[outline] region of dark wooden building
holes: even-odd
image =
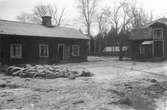
[[[130,42],[130,46],[131,58],[134,59],[154,59],[158,58],[163,60],[166,59],[167,59],[167,18],[163,18],[156,20],[149,23],[139,28],[132,30],[132,32],[130,38],[129,37]]]
[[[47,16],[45,16],[41,25],[28,23],[23,23],[12,21],[0,20],[0,62],[1,62],[5,64],[28,64],[26,63],[35,64],[48,64],[62,62],[78,62],[85,61],[87,60],[88,50],[88,44],[89,38],[85,36],[75,29],[63,27],[56,27],[51,25],[51,17]]]

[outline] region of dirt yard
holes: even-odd
[[[73,80],[65,78],[50,79],[28,78],[24,78],[9,76],[5,76],[4,74],[0,74],[0,110],[167,110],[167,62],[135,62],[128,60],[122,61],[118,61],[118,59],[113,57],[89,57],[89,62],[64,64],[59,66],[66,66],[71,68],[74,70],[86,69],[92,72],[95,75],[91,77],[79,77]]]

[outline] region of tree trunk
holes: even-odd
[[[91,24],[87,23],[87,33],[89,36],[90,38],[90,25]]]
[[[122,61],[123,59],[123,53],[122,46],[123,48],[122,42],[123,42],[121,38],[119,36],[119,51],[120,49],[119,54],[119,60]]]
[[[96,47],[97,49],[96,44],[96,38],[94,38],[94,55],[96,55]]]
[[[119,60],[122,61],[123,60],[123,56],[122,45],[119,45],[119,51],[120,49],[119,56]]]
[[[90,39],[88,45],[88,50],[90,56],[91,53],[91,40],[90,29],[90,25],[91,24],[87,23],[87,34]]]

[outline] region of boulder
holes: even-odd
[[[77,77],[72,73],[70,73],[68,77],[70,80],[73,80]]]
[[[0,79],[0,88],[2,88],[6,87],[7,83],[6,85],[6,81]]]

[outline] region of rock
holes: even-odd
[[[48,79],[54,79],[58,77],[56,74],[50,73],[51,74],[47,74],[46,77]]]
[[[87,70],[83,70],[81,76],[85,76],[85,77],[94,75],[89,71]]]
[[[74,74],[70,73],[71,74],[67,77],[71,80],[74,80],[76,78]]]
[[[78,77],[82,76],[82,72],[84,71],[81,70],[73,70],[73,74],[74,73],[76,77]]]
[[[154,83],[159,82],[155,79],[151,79],[151,82]]]
[[[92,76],[92,73],[86,70],[82,71],[78,72],[80,71],[73,71],[72,69],[65,67],[61,66],[49,65],[37,65],[33,66],[31,65],[27,65],[23,67],[12,66],[8,67],[8,71],[7,74],[10,75],[23,77],[26,78],[24,77],[34,78],[36,77],[41,78],[46,78],[50,79],[64,77],[64,78],[75,79],[77,77],[83,76],[85,77]]]
[[[121,99],[118,101],[118,104],[124,104],[130,106],[134,105],[133,104],[133,102],[131,101],[132,100],[127,97],[125,97]]]
[[[73,104],[75,105],[84,103],[84,100],[76,100],[78,101],[74,101]]]
[[[0,79],[0,88],[5,88],[6,86],[6,81]]]
[[[64,77],[68,77],[70,74],[70,72],[66,72],[64,75]]]

